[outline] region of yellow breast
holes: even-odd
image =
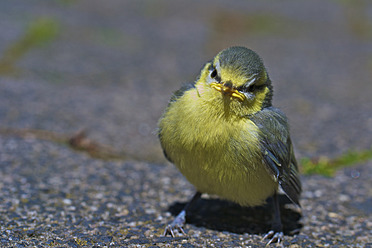
[[[175,165],[187,179],[191,183],[202,193],[215,194],[225,199],[233,201],[245,206],[251,206],[260,205],[277,190],[278,185],[268,174],[263,164],[261,152],[259,146],[259,128],[247,118],[234,115],[229,111],[229,100],[220,98],[220,102],[212,97],[213,101],[207,101],[199,95],[196,88],[187,92],[169,107],[159,123],[161,142],[164,150]]]

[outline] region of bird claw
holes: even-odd
[[[166,227],[164,232],[163,236],[165,236],[169,234],[172,236],[170,237],[175,237],[175,230],[178,230],[181,234],[186,235],[185,231],[183,230],[183,226],[185,223],[186,222],[185,219],[186,212],[185,211],[181,211],[179,215],[175,218],[173,222]]]
[[[186,235],[185,231],[183,230],[182,226],[176,225],[175,225],[169,224],[171,225],[167,225],[167,227],[165,229],[163,236],[167,236],[169,233],[174,239],[175,235],[175,230],[177,230],[184,235]]]
[[[270,230],[263,238],[262,240],[269,239],[270,239],[266,245],[267,246],[268,246],[273,243],[275,243],[275,242],[279,244],[280,243],[283,241],[283,236],[284,236],[283,232],[276,232],[272,230]]]

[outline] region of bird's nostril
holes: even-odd
[[[227,87],[232,88],[232,84],[231,81],[229,81],[223,84],[226,88]]]

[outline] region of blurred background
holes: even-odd
[[[366,149],[371,147],[372,129],[372,2],[367,0],[339,1],[329,0],[307,1],[249,1],[245,0],[219,1],[211,0],[195,1],[162,0],[158,1],[82,0],[1,0],[0,8],[0,128],[45,130],[61,134],[73,134],[80,130],[86,130],[91,140],[134,155],[138,158],[162,163],[164,159],[156,135],[157,122],[173,91],[177,90],[182,82],[194,81],[203,65],[221,50],[233,45],[246,46],[257,52],[263,59],[274,85],[274,105],[282,109],[289,118],[296,152],[299,157],[335,156],[350,149]]]

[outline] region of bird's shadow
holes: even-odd
[[[239,205],[228,201],[216,199],[199,199],[187,212],[186,219],[186,223],[201,227],[219,231],[226,231],[239,234],[247,233],[254,234],[263,234],[269,231],[271,227],[273,210],[272,203],[272,199],[269,198],[267,202],[264,206],[256,207],[242,207]],[[299,221],[301,217],[300,213],[290,208],[285,208],[286,204],[290,204],[289,200],[285,195],[279,197],[281,215],[284,235],[293,235],[299,232],[303,225]],[[170,206],[168,210],[171,214],[175,216],[185,207],[186,203],[181,203],[177,202]]]

